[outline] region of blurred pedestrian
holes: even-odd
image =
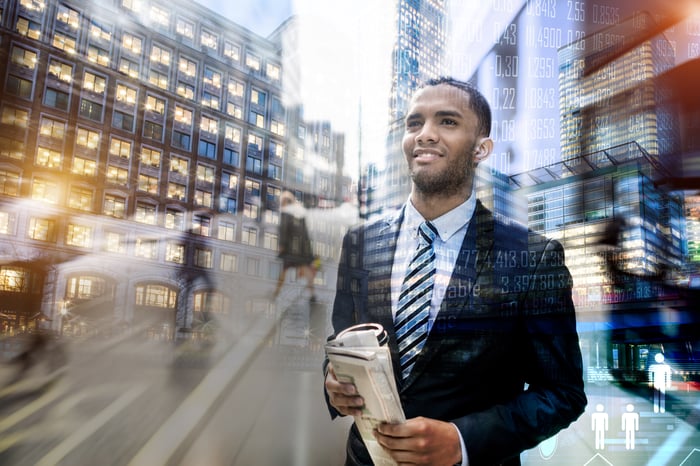
[[[273,297],[277,298],[284,284],[287,270],[291,268],[296,269],[298,278],[304,278],[308,281],[306,286],[310,293],[312,301],[315,301],[314,284],[318,262],[314,256],[306,223],[306,212],[304,207],[299,203],[291,192],[285,190],[280,197],[280,207],[279,256],[282,261],[282,268]]]

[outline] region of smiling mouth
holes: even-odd
[[[437,159],[441,157],[439,153],[431,151],[424,151],[420,150],[422,151],[414,151],[413,156],[414,159],[419,160],[428,161]]]

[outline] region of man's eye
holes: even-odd
[[[419,127],[421,123],[419,122],[421,121],[409,121],[406,123],[406,127],[408,128],[412,128]]]
[[[444,119],[443,122],[443,124],[448,125],[455,125],[458,123],[455,120],[451,119]]]

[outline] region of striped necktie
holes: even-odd
[[[437,234],[435,227],[429,222],[423,222],[418,229],[419,244],[414,256],[409,264],[400,292],[395,320],[396,335],[399,348],[401,374],[403,379],[407,378],[428,336],[429,313],[435,274],[435,254],[432,244]]]

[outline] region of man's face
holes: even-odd
[[[435,194],[450,195],[461,193],[470,194],[476,164],[488,156],[479,151],[483,138],[477,134],[478,123],[476,115],[469,107],[469,97],[466,92],[446,84],[422,88],[416,93],[411,102],[406,119],[406,128],[403,140],[403,151],[408,163],[409,172],[417,190],[425,194]]]

